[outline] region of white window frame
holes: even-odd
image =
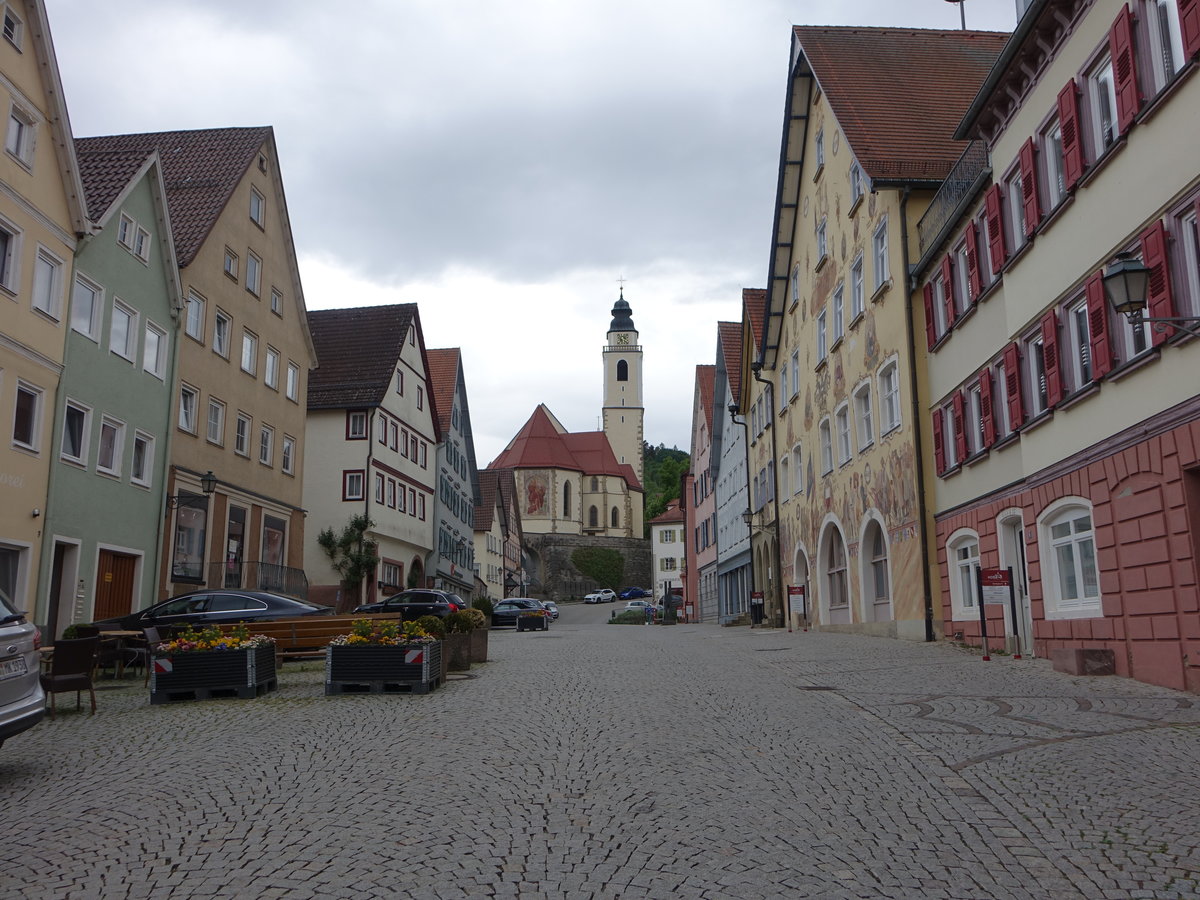
[[[206,424],[206,441],[219,446],[223,446],[226,407],[225,403],[214,397],[210,396],[207,409]]]
[[[993,419],[997,440],[1002,440],[1013,433],[1013,424],[1010,417],[1006,391],[1006,373],[1004,361],[1000,360],[996,365],[994,370],[992,398]]]
[[[964,427],[968,449],[968,459],[982,451],[984,444],[982,412],[982,388],[977,381],[967,389],[967,401],[965,405],[964,414],[967,418]]]
[[[791,389],[790,396],[794,398],[798,397],[800,385],[799,348],[793,351],[791,358]]]
[[[256,188],[252,186],[250,191],[249,214],[250,220],[260,227],[265,227],[265,210],[266,200],[264,195]]]
[[[343,480],[342,492],[344,501],[360,501],[364,499],[365,481],[363,470],[344,470],[342,474]]]
[[[270,306],[271,312],[276,315],[282,317],[283,294],[277,289],[273,287],[271,291]]]
[[[817,317],[816,332],[817,352],[818,364],[826,359],[828,354],[827,335],[826,311],[823,307]]]
[[[1074,390],[1079,390],[1087,386],[1092,380],[1090,331],[1089,326],[1089,316],[1086,300],[1082,299],[1068,306],[1065,315],[1066,330],[1065,341],[1068,352],[1071,385]],[[1064,356],[1060,348],[1060,359]]]
[[[853,395],[855,406],[855,421],[858,440],[858,449],[860,453],[874,443],[874,428],[870,381],[863,381],[855,390]]]
[[[293,402],[298,402],[298,393],[300,370],[299,365],[290,360],[287,365],[286,386],[286,395],[287,399]]]
[[[120,478],[123,458],[125,423],[111,416],[103,415],[100,423],[96,462],[96,472],[102,474]],[[105,433],[112,433],[111,459],[105,464]]]
[[[1044,615],[1047,620],[1059,620],[1103,617],[1103,605],[1093,506],[1086,498],[1070,496],[1051,502],[1036,519],[1039,542],[1039,555],[1042,562],[1042,579]],[[1071,546],[1073,573],[1080,596],[1073,598],[1064,598],[1062,593],[1063,575],[1061,568],[1063,560],[1059,550]],[[1085,558],[1089,552],[1095,593],[1091,596],[1086,593],[1088,566]],[[1086,532],[1076,533],[1074,525],[1086,515],[1091,525]],[[1067,535],[1054,536],[1055,527],[1068,522],[1073,526]],[[1090,551],[1083,550],[1090,543]]]
[[[1093,161],[1103,155],[1120,137],[1113,65],[1107,49],[1089,69],[1085,77],[1088,130]],[[1106,123],[1108,127],[1106,140]]]
[[[198,404],[200,393],[196,388],[186,384],[181,384],[180,391],[178,426],[181,430],[193,435],[197,434],[197,426]],[[190,405],[187,400],[190,396]]]
[[[849,176],[851,191],[851,201],[850,214],[852,215],[858,205],[865,195],[865,179],[863,171],[857,161],[852,161]]]
[[[823,216],[817,225],[815,234],[817,254],[817,259],[814,269],[819,270],[828,258],[827,223],[827,218]]]
[[[825,164],[824,139],[824,131],[822,127],[817,132],[815,136],[814,147],[814,155],[815,165],[814,178],[820,174]]]
[[[39,243],[35,257],[31,297],[31,308],[57,321],[61,319],[62,305],[64,261]]]
[[[821,475],[827,475],[833,471],[833,454],[832,427],[829,417],[824,417],[819,424],[819,436],[821,459]]]
[[[879,394],[881,398],[880,411],[881,418],[880,427],[880,436],[886,435],[901,427],[903,418],[900,401],[900,390],[898,361],[894,358],[884,363],[878,371],[877,377]]]
[[[1176,231],[1176,246],[1180,256],[1184,276],[1182,290],[1176,291],[1176,301],[1180,310],[1176,315],[1187,316],[1200,315],[1200,228],[1195,203],[1189,203],[1187,210],[1177,219],[1178,227]]]
[[[1065,165],[1062,147],[1061,124],[1056,115],[1043,129],[1039,135],[1039,160],[1041,166],[1046,209],[1054,209],[1066,198],[1065,179]]]
[[[791,453],[793,477],[792,482],[793,494],[799,494],[803,493],[805,485],[804,471],[802,467],[803,462],[802,445],[798,443],[791,448]]]
[[[258,335],[244,328],[241,352],[240,366],[242,371],[253,376],[257,374],[257,361]]]
[[[856,320],[865,313],[865,292],[863,268],[863,256],[860,251],[852,264],[850,277],[851,291],[851,321]]]
[[[1170,83],[1186,62],[1182,41],[1177,0],[1144,0],[1139,24],[1144,23],[1150,50],[1148,64],[1151,69],[1153,92],[1157,93]]]
[[[135,430],[134,435],[131,462],[131,483],[144,487],[150,487],[153,482],[154,447],[155,440],[153,436],[141,430]],[[141,451],[140,468],[139,472],[139,447],[143,448]]]
[[[6,128],[5,147],[6,152],[26,169],[32,169],[37,134],[38,118],[32,112],[14,102],[10,106],[10,110]]]
[[[137,349],[137,340],[140,333],[140,317],[137,311],[114,296],[112,314],[109,327],[109,348],[111,352],[131,362],[136,363]],[[125,330],[122,341],[118,344],[119,336],[117,332],[118,322],[125,322]]]
[[[30,437],[29,441],[22,440],[17,437],[17,426],[19,410],[19,406],[14,396],[14,408],[11,433],[13,446],[36,453],[40,452],[41,447],[42,425],[45,398],[44,389],[18,378],[16,388],[17,395],[23,392],[29,395],[32,399],[32,405],[29,425]]]
[[[101,321],[105,293],[102,286],[81,274],[77,273],[73,284],[70,325],[73,330],[87,337],[94,342],[99,342],[99,329]],[[86,323],[82,314],[85,311],[80,298],[83,291],[89,292],[91,296],[90,307],[87,311]]]
[[[273,463],[274,437],[274,427],[264,424],[260,426],[258,460],[260,464],[270,467]]]
[[[837,438],[837,460],[839,468],[849,463],[853,457],[853,442],[849,406],[844,400],[835,410],[834,419],[836,424]]]
[[[121,213],[118,221],[117,234],[117,241],[119,245],[129,250],[133,247],[134,236],[137,226],[136,222],[132,217],[125,213]]]
[[[235,419],[234,451],[238,456],[249,457],[249,435],[253,428],[253,422],[252,417],[240,411]]]
[[[214,315],[214,327],[212,348],[214,353],[226,359],[229,358],[233,320],[231,316],[218,308]]]
[[[1022,247],[1026,241],[1023,186],[1020,168],[1016,166],[1008,174],[1004,182],[1002,222],[1006,233],[1007,246],[1011,253]]]
[[[1027,388],[1026,405],[1029,419],[1035,418],[1048,410],[1049,387],[1044,362],[1044,347],[1043,338],[1040,331],[1026,338],[1022,349],[1023,363],[1025,371],[1023,380]]]
[[[15,12],[10,4],[3,4],[3,37],[18,51],[22,51],[24,32],[24,23]]]
[[[68,399],[65,404],[62,434],[60,444],[60,458],[67,461],[84,467],[88,465],[90,441],[90,431],[93,409],[75,400]],[[78,454],[73,454],[68,451],[66,444],[69,431],[67,421],[71,412],[82,414],[82,423],[79,438],[80,445]]]
[[[5,218],[0,217],[0,233],[3,237],[3,246],[0,250],[0,287],[12,294],[16,294],[19,286],[20,265],[22,237],[22,231]]]
[[[969,308],[971,300],[971,292],[967,259],[966,244],[964,240],[953,252],[953,274],[954,282],[953,289],[955,293],[955,308],[960,317]]]
[[[833,321],[832,343],[835,345],[844,338],[845,328],[844,283],[839,281],[833,292],[831,300]]]
[[[963,461],[958,458],[955,429],[953,404],[948,403],[939,410],[942,420],[942,439],[944,459],[944,471],[948,472],[958,466]]]
[[[955,620],[964,619],[975,619],[978,615],[978,597],[975,567],[980,565],[979,536],[974,530],[963,528],[951,534],[946,543],[946,556],[952,608],[952,616]]]
[[[262,259],[254,253],[248,251],[247,255],[246,276],[245,288],[257,298],[261,293],[262,271]]]
[[[203,338],[205,318],[205,300],[197,294],[190,292],[185,305],[185,334],[203,344]]]
[[[167,366],[167,357],[169,350],[166,331],[147,318],[145,325],[143,340],[143,369],[160,380],[164,380]],[[152,347],[151,335],[155,336]]]
[[[874,291],[878,292],[888,285],[890,281],[888,234],[887,229],[888,223],[886,215],[872,235],[872,248],[874,271]]]
[[[279,368],[281,359],[280,351],[268,345],[266,353],[265,362],[264,381],[267,387],[276,390],[278,389]]]
[[[223,270],[226,275],[236,281],[239,276],[239,256],[230,248],[226,247],[224,251]]]
[[[295,461],[296,439],[286,433],[283,437],[281,447],[281,469],[284,474],[293,475],[295,471]]]

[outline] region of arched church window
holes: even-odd
[[[569,518],[571,515],[571,486],[570,482],[566,482],[564,489],[563,512],[563,518]]]
[[[619,527],[619,515],[618,508],[614,506],[611,512],[611,527],[615,528]]]
[[[589,526],[594,528],[598,526],[598,508],[593,504],[589,509]]]
[[[591,482],[591,491],[595,492],[599,490],[599,482],[598,477],[592,475]]]
[[[617,362],[617,380],[620,382],[628,381],[628,363],[624,359]]]

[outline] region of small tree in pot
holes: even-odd
[[[465,671],[470,669],[471,661],[471,634],[475,627],[475,619],[470,615],[470,611],[459,611],[448,614],[443,620],[446,632],[444,642],[449,658],[449,671]]]
[[[331,567],[340,575],[343,588],[343,599],[339,606],[338,612],[345,612],[361,603],[361,586],[364,580],[375,571],[380,561],[377,553],[378,543],[365,535],[375,524],[368,516],[359,514],[352,517],[340,533],[335,533],[332,528],[326,527],[317,536],[318,543],[330,559]]]

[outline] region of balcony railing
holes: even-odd
[[[290,567],[259,562],[217,563],[208,565],[206,587],[218,588],[267,591],[303,599],[308,596],[308,582],[304,570]]]
[[[921,257],[925,255],[954,216],[960,204],[972,190],[980,178],[988,169],[988,156],[985,141],[971,141],[937,192],[918,225]]]

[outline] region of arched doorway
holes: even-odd
[[[894,617],[892,600],[889,549],[886,533],[878,520],[871,518],[867,522],[860,544],[860,553],[863,620],[869,622],[880,622],[891,621]]]
[[[809,567],[807,555],[802,546],[797,545],[794,556],[792,587],[798,588],[802,593],[791,595],[790,606],[790,614],[792,626],[807,628],[813,622],[816,606],[809,575]]]
[[[846,546],[841,530],[832,520],[824,526],[820,543],[818,560],[822,601],[822,617],[831,625],[850,624],[852,620]]]

